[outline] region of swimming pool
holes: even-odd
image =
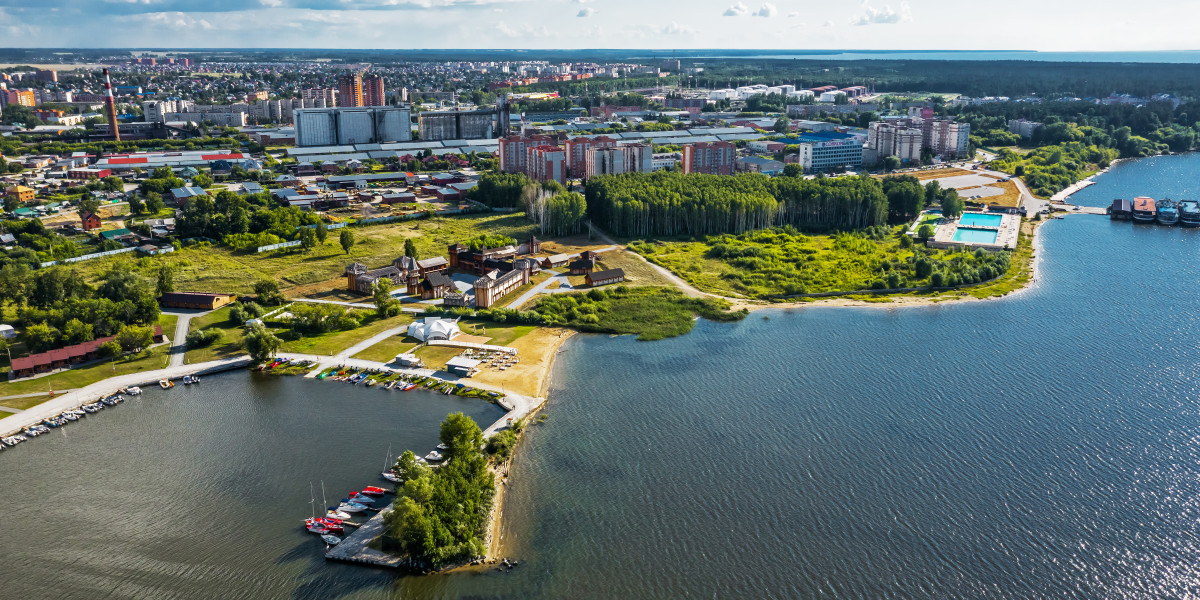
[[[959,220],[959,225],[969,227],[1000,227],[1004,216],[997,214],[968,213],[964,213]]]
[[[956,231],[952,239],[956,242],[974,243],[983,244],[993,244],[997,241],[998,231],[990,229],[979,229],[959,226]]]

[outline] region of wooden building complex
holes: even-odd
[[[196,309],[203,310],[214,310],[236,301],[237,296],[233,294],[188,292],[170,292],[164,294],[158,299],[161,306],[172,308]]]

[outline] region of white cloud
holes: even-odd
[[[906,2],[901,2],[899,11],[893,10],[890,5],[885,5],[881,10],[870,5],[869,0],[863,2],[860,14],[849,22],[853,25],[862,26],[874,24],[895,24],[912,21],[911,6]]]
[[[729,7],[722,15],[728,17],[735,16],[742,16],[748,13],[749,11],[748,7],[740,1]]]
[[[576,16],[581,18],[585,18],[593,16],[597,12],[596,9],[589,7],[585,7],[578,12]]]
[[[662,26],[659,30],[659,33],[669,35],[678,35],[695,33],[695,30],[691,26],[679,24],[675,22],[671,22],[670,24]]]
[[[774,17],[778,11],[776,5],[769,3],[764,3],[760,9],[754,13],[754,16],[767,18]]]
[[[144,16],[146,20],[153,24],[160,26],[183,30],[195,29],[208,30],[216,29],[211,23],[204,19],[197,19],[183,12],[158,12],[156,13],[146,13]]]
[[[790,18],[796,18],[800,16],[800,12],[798,11],[793,11],[789,13],[788,13],[787,17]]]
[[[260,4],[265,7],[273,8],[277,8],[283,5],[283,0],[259,0]]]
[[[828,28],[832,28],[836,25],[835,24],[832,20],[827,20],[823,25],[823,27]]]

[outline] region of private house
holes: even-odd
[[[208,310],[214,310],[236,301],[237,296],[233,294],[184,292],[171,292],[163,294],[158,300],[161,306],[168,308],[178,308]]]
[[[453,280],[442,272],[431,272],[428,276],[421,281],[419,287],[420,295],[423,300],[443,298],[446,294],[454,290]]]
[[[256,194],[264,192],[265,190],[259,183],[248,181],[241,184],[241,194],[247,195],[250,194]]]
[[[166,218],[160,219],[156,218],[154,219],[147,219],[142,223],[150,229],[152,237],[164,237],[174,233],[175,229],[175,218]]]
[[[528,268],[523,268],[512,270],[502,275],[499,270],[493,270],[476,280],[473,284],[476,308],[488,308],[512,291],[529,282],[530,272]]]
[[[542,268],[556,268],[567,264],[571,257],[569,254],[558,254],[543,258],[541,264]]]
[[[593,287],[611,284],[621,282],[625,280],[625,274],[623,270],[619,268],[589,273],[585,276],[585,280],[588,286]]]
[[[192,186],[184,186],[186,187],[172,189],[171,194],[177,206],[182,207],[192,198],[200,196],[205,196],[209,194],[203,188]]]
[[[443,306],[448,307],[459,307],[464,308],[468,306],[467,298],[467,294],[463,292],[447,292],[443,298]]]
[[[17,185],[6,190],[6,195],[11,198],[22,204],[32,202],[35,196],[35,190],[31,188],[21,185]]]
[[[100,218],[97,214],[87,211],[80,210],[79,214],[82,224],[83,231],[90,231],[100,229],[102,224]]]

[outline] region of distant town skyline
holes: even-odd
[[[662,0],[655,2],[628,0],[216,0],[201,3],[172,0],[55,0],[0,0],[0,30],[6,47],[330,48],[394,49],[487,48],[570,49],[583,48],[695,49],[699,48],[762,49],[971,49],[1063,51],[1124,51],[1185,50],[1195,44],[1190,27],[1200,16],[1200,5],[1182,0],[1153,1],[1134,11],[1112,0],[1096,0],[1086,6],[1030,0],[1013,0],[1001,6],[967,4],[945,0],[814,2],[807,0]]]

